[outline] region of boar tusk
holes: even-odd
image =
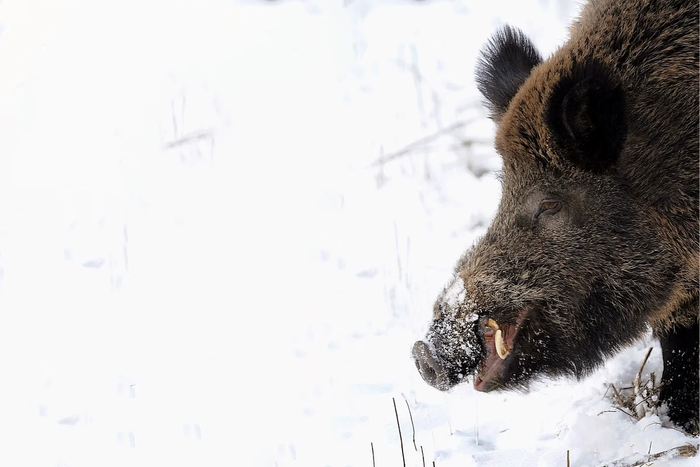
[[[489,318],[486,324],[489,327],[495,331],[499,331],[499,327],[496,321],[491,318]]]
[[[504,360],[506,359],[510,352],[510,350],[504,342],[502,330],[498,329],[495,333],[495,344],[496,350],[500,358]]]

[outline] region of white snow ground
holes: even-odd
[[[480,107],[472,76],[477,51],[497,25],[507,22],[523,28],[546,55],[562,42],[577,7],[568,1],[250,0],[123,0],[115,3],[83,0],[3,0],[0,7],[0,335],[0,466],[371,466],[373,444],[376,467],[403,465],[392,398],[396,400],[407,466],[435,466],[565,466],[568,449],[572,466],[594,466],[636,453],[657,452],[697,440],[661,426],[656,415],[637,422],[614,409],[605,394],[608,383],[629,384],[651,342],[629,349],[584,383],[548,382],[529,394],[479,394],[465,386],[446,396],[423,384],[410,358],[410,346],[428,326],[432,303],[460,254],[483,232],[497,206],[500,188],[492,172],[500,166],[490,146],[493,129]],[[394,158],[389,156],[415,141],[441,131],[445,134]],[[655,465],[697,466],[696,458],[656,461]],[[645,369],[661,373],[660,353],[655,349]],[[415,430],[415,444],[406,401],[410,404]]]

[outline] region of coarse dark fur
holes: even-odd
[[[466,292],[459,304],[447,303],[446,291],[436,301],[434,320],[425,342],[414,345],[414,357],[423,377],[433,386],[446,390],[473,374],[477,390],[524,389],[536,378],[563,376],[583,377],[651,328],[661,342],[664,364],[661,397],[671,421],[693,433],[698,433],[699,343],[698,313],[699,245],[699,68],[698,1],[644,0],[590,0],[570,30],[570,39],[544,62],[532,44],[519,30],[505,26],[484,49],[477,71],[477,83],[498,126],[495,146],[503,160],[502,200],[487,233],[460,259],[450,286],[462,280]],[[485,325],[490,317],[498,323],[511,353],[503,360],[495,354],[494,331]]]

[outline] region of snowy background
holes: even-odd
[[[560,381],[540,385],[529,395],[476,393],[467,385],[445,395],[423,384],[410,357],[411,344],[427,330],[433,302],[461,253],[484,231],[497,206],[500,187],[493,173],[501,166],[491,147],[493,131],[472,81],[477,51],[495,28],[507,21],[527,32],[546,57],[566,38],[566,27],[580,7],[568,0],[277,0],[119,0],[1,0],[0,5],[0,435],[0,465],[50,467],[141,466],[372,466],[385,467],[403,465],[393,398],[399,417],[407,466],[565,466],[568,449],[572,466],[596,466],[636,453],[658,452],[696,440],[662,426],[656,414],[637,421],[615,409],[606,392],[608,383],[630,385],[649,346],[655,346],[645,371],[662,372],[657,342],[640,342],[583,383]],[[696,459],[677,459],[653,465],[692,466]]]

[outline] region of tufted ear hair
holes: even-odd
[[[581,62],[574,61],[572,69],[562,77],[552,90],[546,104],[545,122],[557,151],[577,167],[597,173],[604,173],[616,162],[621,151],[626,137],[626,131],[623,89],[608,69],[597,61]]]
[[[533,44],[522,31],[516,28],[506,25],[494,34],[483,48],[476,69],[476,80],[478,89],[485,98],[493,120],[499,122],[510,102],[522,85],[527,79],[535,66],[542,62],[542,58]]]

